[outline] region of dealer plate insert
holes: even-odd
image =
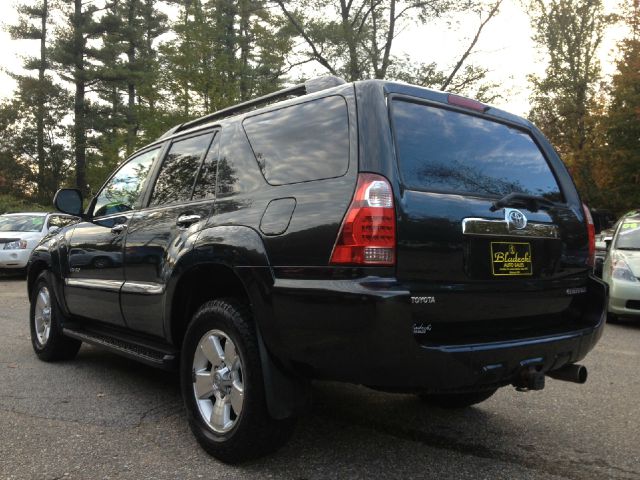
[[[519,275],[523,276],[532,275],[532,262],[531,247],[530,243],[522,242],[491,242],[491,254],[492,274],[495,276],[514,276]]]

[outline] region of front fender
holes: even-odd
[[[64,297],[63,284],[64,272],[68,270],[68,259],[67,255],[69,242],[75,226],[73,225],[64,228],[54,234],[50,234],[42,238],[31,254],[27,266],[27,292],[30,298],[32,289],[38,276],[45,270],[49,271],[49,280],[52,285],[56,299],[64,315],[68,316],[69,314]]]

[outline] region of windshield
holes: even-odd
[[[42,230],[46,216],[28,215],[2,215],[0,218],[0,232],[38,232]]]
[[[640,250],[640,219],[629,219],[622,224],[619,231],[616,243],[616,248],[619,249]]]

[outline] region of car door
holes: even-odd
[[[78,223],[73,232],[69,244],[68,265],[69,269],[65,279],[65,297],[68,308],[73,315],[116,325],[124,325],[119,299],[120,289],[124,282],[123,253],[124,240],[128,224],[135,211],[139,209],[148,177],[154,161],[162,148],[157,146],[135,156],[122,165],[106,183],[93,201],[89,211],[89,220]]]
[[[122,310],[128,328],[157,336],[163,336],[164,297],[165,287],[180,256],[190,248],[188,240],[206,221],[212,209],[215,186],[215,172],[218,150],[214,139],[216,131],[209,130],[173,139],[164,157],[150,194],[147,208],[134,213],[128,227],[124,257],[125,265],[125,281],[121,293]],[[199,187],[194,195],[194,188],[200,171]]]

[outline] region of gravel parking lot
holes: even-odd
[[[209,457],[198,447],[185,422],[177,377],[84,345],[75,361],[55,364],[40,363],[32,352],[28,329],[28,306],[24,281],[0,278],[0,479],[65,479],[282,478],[293,479],[350,478],[600,479],[607,478],[640,479],[640,324],[609,325],[597,349],[584,362],[591,376],[586,385],[576,385],[548,379],[545,391],[522,393],[506,387],[480,406],[456,412],[424,407],[414,396],[384,394],[361,387],[327,383],[315,384],[313,410],[300,421],[290,444],[271,457],[237,467],[226,466]]]

